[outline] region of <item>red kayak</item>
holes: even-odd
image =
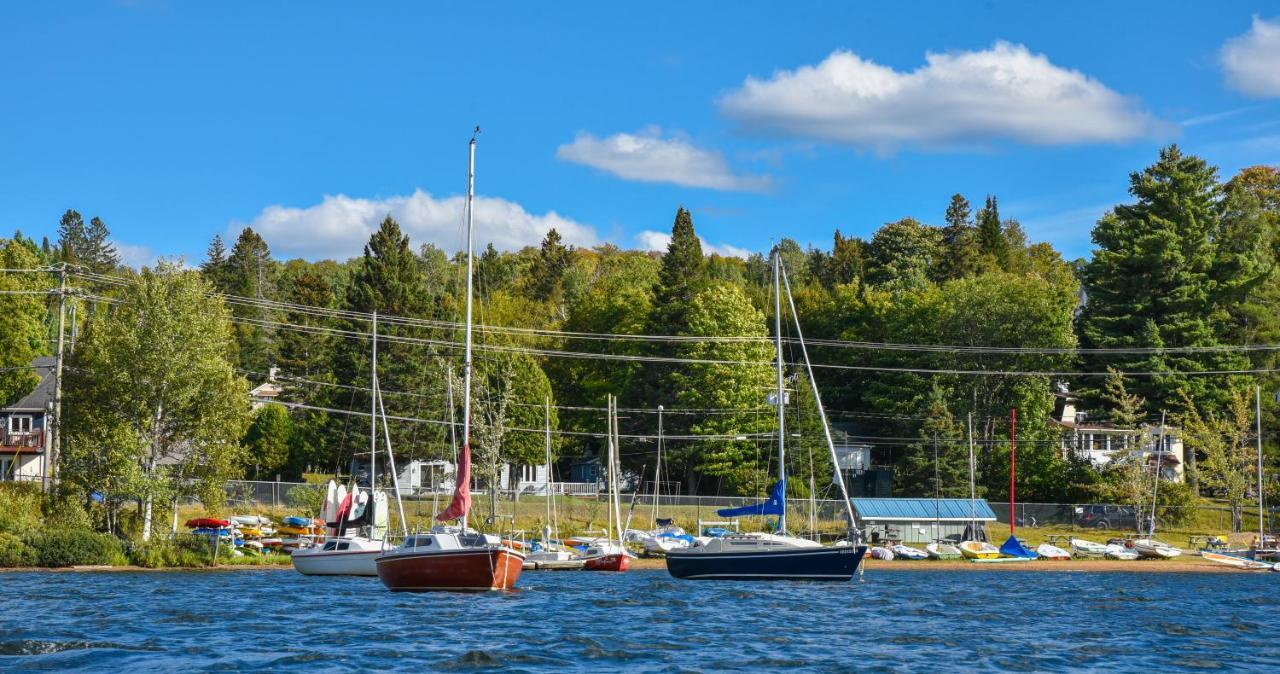
[[[208,518],[194,518],[186,522],[185,526],[189,528],[221,528],[229,526],[230,522],[226,519]]]

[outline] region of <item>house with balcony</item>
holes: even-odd
[[[51,445],[50,437],[54,390],[54,371],[55,359],[51,357],[38,357],[32,364],[41,379],[32,391],[11,405],[0,408],[0,480],[15,480],[38,481],[50,474],[48,449]]]
[[[1060,429],[1060,447],[1063,457],[1087,461],[1097,468],[1102,468],[1113,462],[1141,461],[1146,464],[1148,472],[1154,473],[1158,469],[1163,480],[1182,483],[1185,478],[1185,449],[1179,429],[1169,426],[1162,428],[1157,424],[1142,424],[1135,428],[1119,426],[1111,422],[1090,420],[1088,412],[1082,408],[1079,398],[1069,391],[1065,383],[1058,383],[1055,389],[1055,405],[1051,422]]]

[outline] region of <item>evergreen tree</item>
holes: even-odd
[[[82,263],[89,267],[91,271],[101,274],[109,274],[115,271],[120,265],[120,258],[116,248],[109,240],[110,233],[105,224],[99,217],[93,217],[84,232],[83,251],[79,256]]]
[[[560,306],[564,290],[563,285],[564,277],[572,261],[573,249],[562,244],[562,238],[555,228],[551,228],[543,239],[539,252],[532,265],[529,276],[529,293],[531,298],[540,301],[550,303],[556,306],[557,317],[563,317]]]
[[[935,382],[919,402],[923,419],[919,426],[919,441],[907,446],[894,463],[894,494],[933,498],[936,494],[945,497],[962,497],[968,493],[968,457],[964,428],[954,417],[949,408],[947,392]]]
[[[488,243],[476,262],[475,273],[475,290],[477,296],[483,298],[488,297],[491,293],[510,289],[514,285],[517,275],[517,270],[513,259],[497,250],[492,243]]]
[[[200,270],[217,291],[225,293],[229,292],[228,285],[228,272],[226,250],[220,235],[215,235],[207,250],[205,259],[200,266]]]
[[[1198,404],[1213,406],[1227,402],[1230,377],[1189,377],[1180,373],[1201,370],[1232,370],[1247,367],[1247,360],[1233,352],[1164,353],[1158,349],[1177,347],[1210,347],[1222,344],[1217,333],[1226,322],[1224,288],[1230,288],[1230,279],[1224,279],[1213,236],[1219,227],[1216,170],[1197,157],[1183,154],[1175,145],[1162,150],[1157,163],[1130,176],[1130,192],[1137,201],[1117,207],[1099,221],[1092,234],[1098,248],[1083,272],[1088,299],[1080,320],[1080,332],[1086,346],[1108,348],[1146,347],[1156,349],[1147,354],[1111,356],[1105,364],[1092,357],[1095,369],[1110,364],[1120,370],[1167,370],[1168,375],[1127,379],[1127,388],[1161,409],[1177,409],[1181,399],[1177,392],[1183,388]]]
[[[82,217],[77,211],[68,209],[63,215],[60,221],[58,231],[58,257],[60,261],[76,264],[83,263],[81,256],[84,252],[87,239],[87,233]]]
[[[979,254],[987,258],[986,264],[990,269],[1004,269],[1007,262],[1009,247],[1001,221],[996,197],[988,194],[984,207],[977,213],[975,234]]]
[[[294,427],[288,411],[283,405],[269,404],[258,410],[246,432],[242,443],[246,450],[244,461],[245,473],[253,475],[255,479],[271,479],[288,465]]]
[[[275,266],[267,243],[253,229],[245,227],[242,231],[225,262],[224,293],[257,300],[275,300]],[[266,372],[275,361],[275,329],[265,324],[277,321],[278,313],[263,305],[236,303],[231,306],[236,320],[235,331],[238,348],[238,361],[241,367],[256,372]]]
[[[971,221],[971,211],[969,201],[959,194],[954,194],[945,215],[946,224],[941,231],[942,249],[936,272],[936,279],[943,280],[966,277],[978,273],[980,268],[975,229]]]

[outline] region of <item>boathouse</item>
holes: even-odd
[[[914,498],[852,498],[853,506],[867,541],[899,541],[907,543],[927,543],[939,539],[961,540],[967,527],[975,521],[980,525],[996,522],[996,517],[986,500]]]

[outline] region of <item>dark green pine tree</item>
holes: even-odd
[[[988,194],[984,207],[980,209],[976,217],[976,229],[975,233],[979,255],[985,257],[987,266],[994,269],[1003,269],[1007,263],[1009,246],[1001,221],[996,197]]]
[[[497,250],[492,243],[488,243],[476,262],[475,271],[475,292],[478,297],[484,298],[496,291],[510,289],[516,280],[518,270],[512,257]],[[461,263],[465,265],[465,258]]]
[[[529,294],[532,299],[557,305],[557,315],[561,314],[559,308],[563,295],[563,278],[571,263],[573,252],[571,247],[566,247],[562,242],[562,236],[552,227],[543,240],[539,252],[530,269]]]
[[[652,335],[680,335],[689,333],[688,312],[695,296],[707,283],[706,264],[700,240],[695,232],[691,214],[687,209],[679,207],[673,224],[671,238],[658,273],[658,281],[654,288],[654,298],[645,333]],[[674,365],[656,362],[646,365],[636,377],[632,378],[630,390],[625,394],[628,404],[650,407],[661,405],[675,407],[679,393],[673,379]],[[656,340],[649,346],[649,355],[660,357],[676,357],[676,345]],[[673,425],[680,422],[673,419]]]
[[[383,318],[378,324],[378,376],[387,415],[418,418],[427,417],[439,418],[445,413],[441,399],[446,391],[440,355],[427,345],[403,340],[425,338],[452,339],[458,336],[452,331],[433,334],[420,327],[393,322],[393,318],[423,318],[429,315],[428,291],[420,262],[410,249],[409,240],[394,219],[387,216],[364,247],[362,257],[357,261],[342,303],[343,310],[368,314],[375,311]],[[337,344],[334,376],[338,383],[351,388],[342,391],[340,408],[369,410],[371,343],[369,339],[344,338]],[[393,420],[388,424],[397,456],[406,459],[426,456],[429,449],[440,454],[442,435],[439,427]],[[347,419],[334,418],[330,429],[345,436],[345,447],[339,437],[333,440],[338,456],[330,457],[345,471],[353,451],[350,439],[351,426]],[[348,321],[345,327],[348,331],[368,335],[371,331],[370,320],[362,318]],[[456,357],[455,368],[461,368],[460,352],[450,350],[447,355]],[[367,452],[359,461],[367,462]]]
[[[266,241],[250,228],[246,227],[239,236],[226,260],[224,286],[220,289],[223,293],[253,300],[275,300],[275,264]],[[231,305],[234,321],[240,367],[258,373],[265,373],[275,361],[275,328],[265,324],[277,321],[278,313],[267,306],[251,302],[245,303],[238,302]]]
[[[1108,348],[1138,347],[1161,348],[1218,346],[1229,325],[1224,305],[1233,279],[1223,278],[1233,267],[1221,265],[1213,237],[1219,227],[1217,170],[1203,160],[1171,146],[1162,150],[1157,163],[1130,176],[1130,192],[1136,202],[1118,206],[1098,222],[1091,236],[1097,248],[1091,261],[1084,266],[1083,281],[1088,298],[1080,318],[1080,332],[1084,346]],[[1172,353],[1157,351],[1153,353],[1108,357],[1106,364],[1093,357],[1090,370],[1112,366],[1121,371],[1161,370],[1170,373],[1158,376],[1125,378],[1127,390],[1146,399],[1153,409],[1179,410],[1180,388],[1203,409],[1226,403],[1231,377],[1185,376],[1184,372],[1246,368],[1249,362],[1237,353],[1210,352]],[[1102,384],[1092,381],[1094,392]]]
[[[215,235],[208,247],[205,259],[200,266],[200,271],[219,292],[228,292],[228,281],[227,252],[220,235]]]
[[[110,233],[104,222],[98,217],[93,217],[85,231],[83,251],[80,256],[82,263],[89,267],[91,271],[101,274],[109,274],[115,271],[120,265],[120,258],[116,248],[109,239]]]
[[[60,261],[72,264],[79,264],[83,263],[80,257],[83,253],[87,239],[87,233],[82,217],[77,211],[69,209],[61,217],[58,230],[57,256]]]
[[[894,495],[932,498],[936,495],[946,498],[967,495],[967,476],[968,456],[963,425],[951,413],[947,400],[947,392],[935,382],[919,402],[921,420],[918,433],[920,440],[907,446],[894,461]]]
[[[945,214],[946,225],[941,229],[942,249],[935,276],[938,281],[943,281],[975,275],[980,269],[980,263],[976,232],[971,220],[971,208],[968,200],[958,193],[952,196]]]

